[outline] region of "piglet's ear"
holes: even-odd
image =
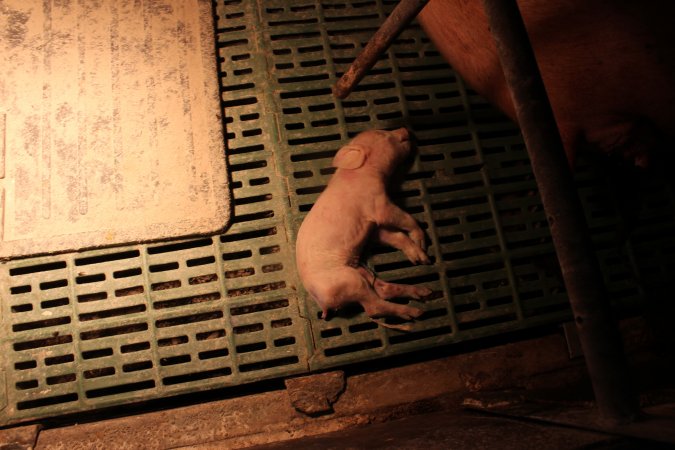
[[[341,169],[351,169],[351,170],[360,168],[365,163],[366,157],[365,151],[362,147],[347,145],[339,150],[333,159],[332,166]]]

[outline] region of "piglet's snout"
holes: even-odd
[[[410,140],[410,134],[408,130],[404,127],[402,127],[392,132],[399,140],[401,142],[406,142]]]
[[[409,154],[411,150],[412,142],[411,143],[412,137],[410,133],[406,128],[402,127],[402,128],[397,129],[390,132],[390,141],[394,146],[394,150],[400,159],[406,158]]]

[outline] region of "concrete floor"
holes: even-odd
[[[507,450],[548,449],[596,449],[667,448],[645,442],[598,433],[525,421],[512,420],[495,416],[469,412],[464,410],[451,410],[413,416],[389,422],[295,440],[253,447],[256,450],[288,450],[295,449],[316,450],[361,449],[389,449],[393,448],[405,450],[422,449],[501,449]]]

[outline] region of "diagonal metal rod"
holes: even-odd
[[[601,420],[610,423],[626,423],[635,420],[639,414],[637,399],[632,390],[620,334],[613,318],[610,303],[582,209],[554,117],[525,27],[516,0],[483,0],[490,27],[497,46],[498,53],[512,98],[540,193],[580,337]]]
[[[363,51],[359,53],[356,59],[338,81],[333,88],[333,92],[336,97],[342,99],[346,98],[370,69],[374,66],[378,59],[388,48],[393,41],[403,30],[418,14],[428,2],[428,0],[401,0],[386,20],[369,41]]]

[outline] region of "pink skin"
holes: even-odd
[[[423,311],[418,308],[389,302],[384,299],[399,297],[421,298],[432,293],[428,288],[383,282],[359,265],[361,253],[369,237],[374,236],[378,241],[402,250],[413,264],[430,264],[425,249],[424,234],[414,218],[392,203],[386,193],[386,183],[396,167],[410,152],[409,134],[405,127],[394,131],[371,130],[361,133],[336,154],[332,164],[337,170],[301,225],[296,242],[296,261],[300,277],[306,289],[322,309],[324,319],[329,310],[333,311],[351,303],[360,303],[369,317],[397,316],[408,321],[421,315]]]
[[[530,38],[569,160],[572,165],[578,152],[586,148],[596,149],[604,153],[620,155],[640,167],[648,166],[655,150],[665,147],[661,142],[675,139],[675,44],[675,28],[671,23],[675,10],[675,2],[624,0],[517,0]],[[490,100],[515,121],[515,112],[481,2],[473,0],[431,0],[419,15],[419,22],[444,57],[470,86]]]

